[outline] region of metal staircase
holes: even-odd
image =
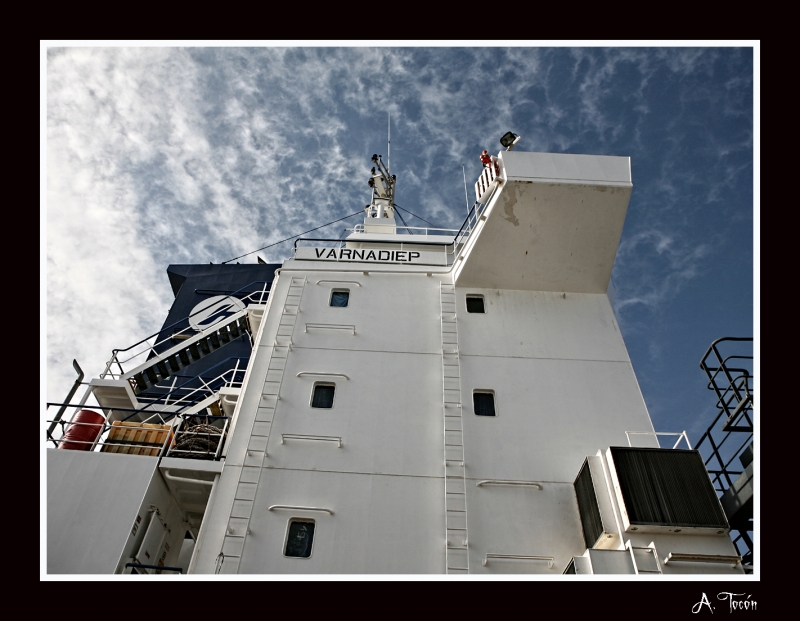
[[[463,430],[458,335],[456,317],[455,285],[440,283],[441,339],[442,349],[443,397],[445,487],[446,531],[446,574],[469,574],[469,560]]]
[[[699,364],[708,378],[707,388],[715,392],[717,414],[710,426],[695,444],[695,449],[700,451],[709,474],[731,528],[731,537],[738,554],[742,556],[745,573],[752,573],[754,543],[752,539],[754,486],[754,398],[753,337],[724,337],[714,341],[709,347]]]
[[[183,369],[229,343],[243,334],[250,333],[247,310],[243,309],[226,320],[192,336],[164,352],[155,355],[134,369],[122,375],[122,379],[127,379],[137,395],[153,387],[178,373]]]
[[[274,418],[287,359],[292,343],[292,337],[298,314],[303,290],[306,283],[306,277],[292,277],[290,285],[281,315],[268,367],[267,375],[258,409],[249,435],[249,439],[221,551],[218,560],[216,573],[237,574],[247,536],[260,477],[267,455],[267,445],[272,423]]]

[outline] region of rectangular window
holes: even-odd
[[[479,295],[468,295],[466,298],[466,302],[467,312],[472,313],[485,313],[484,304],[484,300],[483,296]]]
[[[494,397],[494,393],[485,391],[481,392],[475,391],[473,394],[474,413],[479,416],[496,416]]]
[[[335,307],[347,307],[349,300],[349,290],[333,290],[331,296],[330,302],[330,306]]]
[[[289,523],[284,555],[288,557],[307,558],[311,556],[315,524],[313,521],[292,519]]]
[[[333,405],[335,389],[335,385],[331,384],[316,384],[313,389],[311,408],[323,408],[330,409]]]

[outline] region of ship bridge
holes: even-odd
[[[607,290],[632,188],[629,157],[503,151],[484,171],[476,186],[477,207],[471,215],[470,234],[454,271],[456,286],[584,293],[603,293]]]

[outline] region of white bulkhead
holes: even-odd
[[[654,432],[606,292],[631,189],[629,158],[503,152],[499,157],[498,176],[454,245],[418,246],[429,251],[394,262],[397,253],[416,243],[452,239],[377,233],[369,218],[335,253],[301,246],[279,272],[235,414],[235,429],[212,505],[207,511],[191,570],[202,573],[562,573],[575,556],[577,571],[635,573],[627,543],[646,546],[658,539],[656,555],[696,549],[711,555],[732,554],[729,537],[650,536],[640,542],[614,525],[617,561],[603,564],[602,551],[587,551],[573,483],[585,459],[607,446],[628,446],[626,431]],[[293,521],[313,527],[310,555],[286,556]],[[392,250],[391,262],[375,256],[341,254],[341,247]],[[312,407],[316,386],[333,387],[332,408]],[[476,414],[475,392],[493,403],[494,416]],[[726,571],[718,565],[694,564],[689,571]],[[333,293],[346,294],[346,306],[332,306]],[[642,436],[638,446],[657,446],[654,436]]]
[[[475,188],[478,200],[460,231],[401,229],[394,221],[394,178],[376,154],[372,174],[373,199],[363,222],[343,241],[301,239],[277,273],[265,305],[262,298],[225,320],[252,330],[253,349],[240,387],[229,384],[197,405],[192,412],[214,405],[228,438],[209,462],[152,452],[135,455],[51,450],[48,457],[48,572],[72,573],[170,570],[206,574],[381,574],[742,573],[713,489],[696,524],[640,512],[626,473],[642,460],[654,471],[666,464],[651,454],[613,456],[610,447],[659,448],[607,291],[632,187],[629,157],[504,152],[491,159]],[[134,374],[90,383],[102,407],[133,410],[158,357]],[[76,479],[113,493],[100,494],[82,511],[74,508]],[[674,455],[702,495],[707,477],[676,451]],[[65,528],[57,519],[65,507],[78,511],[86,526]],[[106,506],[115,526],[98,532]],[[100,553],[90,556],[86,548],[96,537]],[[201,333],[177,341],[191,347]],[[155,426],[166,439],[169,425]],[[57,474],[64,464],[72,475]]]

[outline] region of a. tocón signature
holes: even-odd
[[[717,599],[723,601],[727,601],[729,605],[729,612],[744,610],[756,610],[757,602],[751,599],[751,595],[743,593],[721,592],[717,594]],[[702,599],[692,607],[692,613],[697,614],[705,607],[713,614],[714,608],[708,598],[706,593],[702,593]]]

